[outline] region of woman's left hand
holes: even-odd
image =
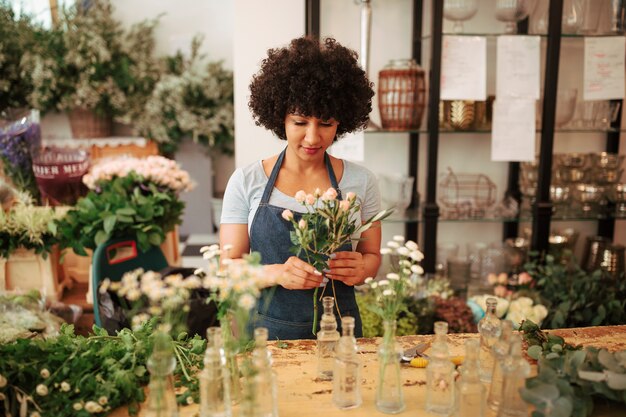
[[[347,285],[354,286],[362,283],[366,277],[365,274],[365,263],[363,256],[360,252],[346,251],[334,252],[332,259],[331,257],[328,262],[328,266],[330,271],[325,274],[330,278],[344,282]]]

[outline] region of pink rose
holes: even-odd
[[[497,277],[495,273],[489,273],[487,277],[487,280],[490,285],[495,285],[497,282]]]
[[[346,200],[342,200],[339,204],[340,208],[340,210],[344,211],[348,211],[350,207],[350,201]]]
[[[314,195],[310,194],[308,194],[305,200],[306,204],[311,206],[315,204],[316,198]]]
[[[291,221],[293,218],[293,212],[287,209],[282,212],[282,216],[284,220]]]
[[[500,284],[507,284],[508,280],[508,277],[506,273],[500,273],[497,278],[497,282]]]
[[[522,272],[519,276],[518,278],[520,286],[521,285],[525,285],[530,283],[534,280],[533,279],[528,272]]]
[[[299,229],[304,230],[307,228],[307,224],[305,220],[303,219],[301,219],[298,223],[298,225]]]
[[[301,191],[296,192],[295,197],[296,201],[301,204],[304,203],[307,197],[307,195],[303,190],[299,190]]]
[[[335,200],[337,196],[337,192],[334,188],[330,187],[322,196],[322,200],[329,201]]]
[[[508,291],[505,285],[499,285],[494,288],[494,295],[495,295],[502,298],[506,298],[508,294]]]
[[[318,188],[317,187],[314,191],[314,196],[316,197],[320,197],[322,195],[322,191]]]
[[[356,194],[353,192],[348,192],[346,196],[346,199],[349,201],[354,201],[356,198]]]

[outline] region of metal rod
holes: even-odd
[[[315,38],[319,39],[320,35],[320,0],[306,0],[305,7],[305,32],[307,36],[311,36]]]
[[[360,55],[361,65],[367,76],[369,76],[369,66],[371,34],[372,12],[370,0],[361,0],[361,18],[360,45],[361,51]]]

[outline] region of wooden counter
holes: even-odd
[[[316,369],[317,365],[315,341],[311,340],[290,341],[287,348],[278,348],[276,343],[270,343],[278,380],[279,416],[286,417],[382,416],[386,415],[376,410],[374,402],[377,373],[377,347],[380,342],[380,338],[364,338],[358,340],[360,356],[363,364],[362,375],[362,390],[363,404],[359,408],[345,411],[335,408],[332,403],[332,382],[316,380]],[[567,342],[586,346],[605,347],[612,351],[619,350],[626,350],[626,326],[607,326],[552,331],[565,338]],[[399,416],[436,416],[424,410],[426,392],[425,387],[426,374],[425,370],[402,365],[402,375],[406,408]],[[464,350],[463,346],[466,338],[476,338],[479,334],[450,335],[450,346],[452,355],[462,355]],[[598,405],[593,415],[600,417],[626,417],[626,406],[612,409]],[[407,336],[398,338],[400,345],[404,348],[408,348],[420,342],[431,341],[434,336]],[[197,404],[180,408],[180,417],[197,415],[198,410]],[[126,416],[125,410],[117,410],[112,416]],[[490,417],[496,413],[488,413]]]

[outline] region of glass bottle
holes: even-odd
[[[335,360],[333,374],[333,402],[335,406],[341,409],[349,409],[358,407],[362,404],[360,373],[360,365],[357,353],[358,349],[354,335],[355,319],[349,316],[344,316],[341,321],[342,327],[342,335],[337,344],[335,352]]]
[[[427,381],[426,390],[426,410],[430,412],[442,415],[450,415],[454,408],[454,374],[455,366],[450,360],[447,339],[448,323],[439,321],[434,323],[435,339],[431,349],[431,353],[429,362],[426,368]]]
[[[145,415],[148,417],[178,417],[178,410],[174,385],[173,375],[176,365],[176,361],[173,352],[172,341],[170,337],[167,333],[159,331],[155,335],[155,339],[152,353],[147,362],[147,367],[150,373],[149,390],[148,399],[146,400],[147,408]]]
[[[503,380],[501,402],[497,413],[497,417],[524,417],[528,416],[528,407],[525,401],[521,397],[519,390],[525,386],[525,382],[530,372],[530,366],[522,356],[522,345],[520,335],[512,335],[510,341],[510,347],[508,356],[503,365]]]
[[[491,380],[493,368],[493,361],[492,348],[498,339],[501,331],[500,326],[500,319],[496,316],[497,298],[489,297],[486,301],[487,308],[485,316],[478,322],[478,330],[480,334],[480,341],[481,347],[479,359],[480,363],[480,377],[482,382],[490,382]]]
[[[383,413],[394,414],[398,413],[404,410],[405,406],[403,395],[400,368],[400,361],[401,351],[395,342],[396,324],[396,320],[386,320],[383,322],[384,328],[384,334],[382,343],[378,350],[378,358],[379,372],[376,396],[376,408]]]
[[[259,327],[254,330],[255,347],[252,353],[252,361],[254,372],[254,383],[256,391],[254,417],[278,417],[276,378],[275,374],[272,368],[272,361],[271,352],[267,349],[268,329],[263,327]]]
[[[486,391],[484,386],[479,377],[479,360],[480,342],[476,339],[468,339],[465,343],[466,356],[463,365],[460,369],[461,376],[456,383],[456,417],[484,417],[485,413],[485,407]]]
[[[337,342],[340,338],[340,334],[337,330],[337,322],[333,311],[334,305],[334,297],[326,296],[322,299],[324,311],[321,319],[320,330],[317,335],[318,378],[321,380],[332,380],[334,361],[334,353]]]
[[[200,417],[229,417],[232,415],[230,397],[230,375],[227,367],[226,356],[222,343],[222,330],[218,327],[212,327],[207,330],[207,347],[204,358],[204,369],[199,373],[200,393]]]
[[[494,364],[491,383],[487,402],[490,408],[495,411],[498,409],[501,400],[503,377],[502,372],[502,368],[504,361],[508,354],[510,346],[510,341],[513,329],[513,322],[510,320],[503,320],[501,323],[501,334],[499,340],[494,344],[493,348]]]

